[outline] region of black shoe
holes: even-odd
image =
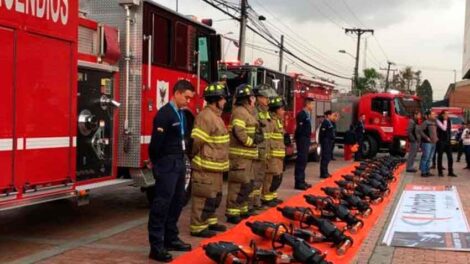
[[[160,249],[151,250],[149,256],[150,259],[158,261],[168,263],[166,262],[171,262],[173,259],[172,255],[164,248],[158,248]]]
[[[239,216],[229,216],[228,218],[227,216],[227,221],[228,223],[237,224],[241,222],[242,218]]]
[[[331,161],[336,161],[336,158],[331,158]]]
[[[304,183],[302,184],[295,185],[295,189],[298,190],[302,190],[304,191],[308,189],[309,188],[307,184]]]
[[[429,168],[432,169],[436,169],[436,165],[433,165]]]
[[[215,224],[213,225],[209,225],[209,230],[214,231],[221,232],[225,232],[227,229],[228,228],[224,225],[220,224]]]
[[[442,172],[439,172],[438,175],[439,177],[443,177],[444,176]]]
[[[210,238],[216,235],[216,232],[208,229],[209,228],[205,229],[199,232],[191,232],[191,236],[205,238]]]
[[[181,239],[178,238],[174,240],[169,242],[165,242],[164,247],[169,251],[191,251],[191,244],[186,243],[181,240]]]
[[[275,202],[277,201],[272,200],[270,201],[262,201],[263,205],[269,207],[275,207],[279,204]]]
[[[275,198],[273,201],[278,205],[283,203],[284,201],[281,199]]]
[[[449,173],[448,176],[451,177],[457,177],[457,175],[453,173]]]
[[[435,175],[431,173],[427,173],[428,176],[430,177],[435,176]]]
[[[418,171],[415,169],[409,169],[407,170],[406,171],[406,172],[411,173],[415,173]]]
[[[464,167],[463,169],[470,169],[470,166],[466,166],[468,167]]]
[[[430,175],[426,173],[422,173],[421,176],[422,177],[430,177]]]

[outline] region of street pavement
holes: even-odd
[[[115,187],[93,194],[89,206],[77,207],[71,202],[66,200],[0,212],[0,263],[133,263],[152,263],[148,258],[147,221],[148,213],[147,202],[144,194],[134,187]],[[470,263],[470,253],[387,247],[380,244],[393,207],[401,192],[399,189],[393,203],[389,204],[373,230],[372,229],[353,263],[411,263],[415,264],[450,263]],[[467,218],[470,212],[470,170],[463,170],[464,163],[455,163],[455,170],[459,177],[455,178],[443,177],[422,178],[417,174],[404,174],[401,178],[400,189],[407,183],[440,185],[444,184],[457,186]],[[280,198],[285,199],[300,192],[293,189],[294,183],[293,171],[294,163],[290,162],[287,167],[282,187],[279,191]],[[182,239],[189,242],[196,248],[201,239],[189,236],[189,227],[190,205],[184,208],[179,224]],[[319,182],[319,163],[309,163],[307,168],[308,182],[314,184]],[[330,171],[346,166],[352,163],[341,160],[341,153],[339,149],[335,154],[337,159],[330,164]],[[224,221],[225,198],[218,212],[220,220]]]

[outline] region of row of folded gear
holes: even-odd
[[[330,264],[327,254],[314,247],[316,243],[329,243],[334,250],[332,254],[344,255],[354,242],[352,237],[348,235],[360,232],[364,225],[363,219],[374,213],[370,205],[383,202],[384,198],[390,194],[390,185],[395,179],[395,171],[405,160],[393,157],[383,157],[364,161],[350,174],[342,176],[342,180],[335,181],[336,186],[321,188],[325,195],[321,196],[311,195],[303,195],[310,207],[278,207],[277,209],[286,220],[290,220],[290,224],[262,221],[244,222],[253,234],[271,242],[271,248],[267,249],[258,248],[253,239],[248,246],[222,241],[205,244],[203,248],[207,256],[216,263],[223,264],[266,264],[289,263],[324,264]],[[285,246],[290,247],[292,254],[288,255],[282,252]],[[294,227],[294,223],[298,224],[299,228]]]

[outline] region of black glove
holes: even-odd
[[[258,128],[255,133],[253,142],[257,145],[263,142],[264,142],[265,138],[264,140],[264,134],[262,130],[260,129],[262,128]]]

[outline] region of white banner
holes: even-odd
[[[455,186],[431,186],[407,185],[396,208],[392,219],[389,225],[383,241],[384,244],[392,246],[414,247],[427,248],[457,250],[470,251],[470,230],[457,190]]]

